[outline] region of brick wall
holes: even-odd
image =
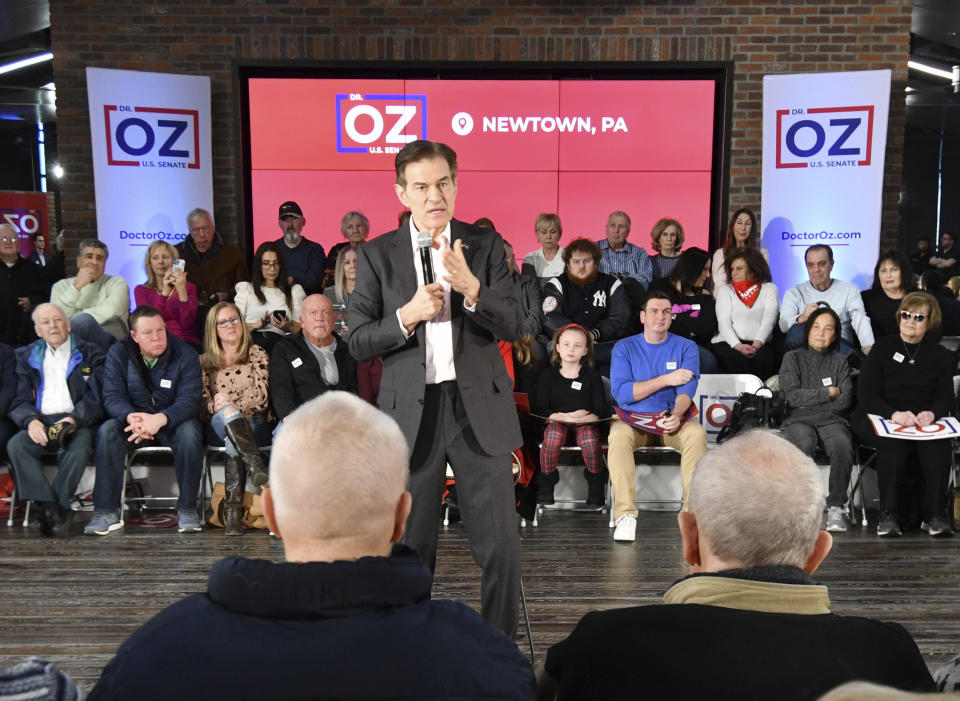
[[[230,67],[233,59],[469,61],[731,61],[735,62],[729,205],[760,207],[762,78],[766,74],[891,68],[893,73],[882,217],[883,245],[896,245],[905,119],[905,92],[911,13],[910,0],[679,0],[667,1],[461,0],[456,4],[431,0],[158,0],[74,0],[50,4],[57,93],[60,160],[70,173],[63,183],[63,210],[69,245],[97,232],[84,67],[89,66],[212,76],[215,216],[226,237],[236,237],[241,218],[236,170],[239,147]]]

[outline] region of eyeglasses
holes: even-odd
[[[14,243],[18,241],[18,237],[0,237],[0,242],[7,243]]]
[[[240,318],[236,316],[229,319],[219,320],[216,323],[219,328],[225,328],[228,326],[234,326],[240,323]]]
[[[912,318],[918,323],[922,322],[927,319],[929,315],[922,313],[913,313],[906,311],[900,311],[899,315],[901,319],[907,321]]]
[[[261,261],[261,266],[268,269],[279,269],[280,265],[279,261]]]

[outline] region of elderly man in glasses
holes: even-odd
[[[0,267],[0,342],[16,347],[29,343],[36,338],[30,313],[39,304],[46,301],[48,296],[47,285],[39,267],[21,256],[18,233],[9,225],[3,223],[0,227],[0,259],[3,263]]]
[[[357,394],[357,364],[348,351],[347,345],[334,333],[335,320],[332,301],[319,293],[307,297],[302,304],[300,322],[301,328],[298,333],[286,336],[274,348],[271,355],[271,401],[276,416],[282,421],[298,407],[306,402],[331,390],[339,390]]]

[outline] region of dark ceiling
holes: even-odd
[[[953,65],[960,65],[960,0],[913,0],[911,44],[911,59],[949,71]],[[50,50],[49,0],[4,0],[0,5],[0,65]],[[53,81],[52,62],[47,62],[0,76],[0,120],[11,120],[35,123],[38,116],[47,123],[55,121],[55,96],[52,90],[42,87]],[[960,135],[960,97],[948,80],[909,70],[908,123],[912,126]]]

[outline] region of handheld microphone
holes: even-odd
[[[435,281],[431,255],[432,237],[430,233],[425,231],[420,231],[417,236],[416,243],[419,248],[424,284],[431,284]]]

